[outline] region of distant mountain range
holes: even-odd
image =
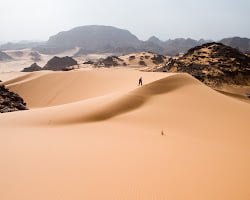
[[[228,46],[230,46],[239,50],[244,53],[250,54],[250,39],[246,38],[234,37],[232,38],[226,38],[221,40],[220,42]]]
[[[134,35],[127,30],[121,29],[115,27],[96,25],[92,25],[86,26],[77,27],[68,31],[64,31],[50,37],[48,41],[43,43],[39,42],[11,43],[4,44],[0,46],[0,50],[20,49],[25,48],[31,48],[45,54],[55,54],[63,52],[76,47],[80,48],[79,52],[75,55],[79,56],[83,54],[96,53],[112,53],[121,54],[145,51],[148,51],[160,54],[168,55],[172,56],[181,53],[186,53],[189,49],[212,41],[208,40],[196,40],[188,38],[189,39],[180,38],[172,40],[162,41],[154,36],[145,41],[141,41]],[[223,39],[220,42],[238,49],[244,53],[250,53],[250,39],[235,37]]]
[[[157,38],[158,37],[152,36],[154,37],[148,38],[150,39],[146,42],[150,42],[162,47],[164,50],[164,54],[169,55],[175,55],[180,53],[184,53],[188,51],[189,49],[199,45],[200,45],[207,43],[212,41],[210,40],[206,40],[202,39],[197,41],[198,40],[190,39],[191,38],[186,39],[182,38],[178,38],[173,40],[162,41]]]
[[[5,43],[0,46],[0,50],[19,50],[29,48],[34,48],[41,45],[47,43],[45,42],[31,42],[28,41],[24,42],[11,42]]]

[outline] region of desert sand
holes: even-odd
[[[161,200],[223,200],[250,200],[250,129],[249,124],[250,104],[222,94],[211,89],[187,74],[152,73],[121,69],[97,69],[90,71],[52,72],[45,71],[26,74],[20,77],[5,82],[6,86],[21,95],[27,103],[30,110],[4,114],[0,114],[0,178],[0,196],[2,200],[30,200],[39,199],[55,200],[84,199],[101,200],[135,199],[150,200],[154,199]],[[138,79],[142,75],[144,86],[138,87]]]

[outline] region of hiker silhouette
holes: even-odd
[[[139,84],[137,85],[142,86],[143,85],[142,81],[142,77],[140,77],[139,80]]]

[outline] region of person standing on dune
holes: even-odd
[[[142,86],[143,82],[142,84],[142,77],[140,77],[139,82],[139,86]]]

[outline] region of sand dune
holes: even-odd
[[[250,141],[249,120],[250,108],[249,104],[224,95],[213,90],[186,74],[144,73],[131,70],[111,70],[76,71],[70,72],[36,72],[6,82],[9,88],[19,93],[27,101],[29,106],[34,109],[22,112],[8,113],[0,115],[0,143],[1,175],[0,186],[2,190],[1,199],[115,199],[176,199],[249,199],[250,161]],[[145,84],[141,88],[136,85],[139,76],[143,76]]]
[[[121,69],[119,70],[113,70],[112,74],[109,69],[100,69],[95,71],[85,71],[59,72],[52,73],[50,72],[37,72],[28,74],[6,82],[5,83],[11,90],[16,92],[22,96],[27,103],[29,107],[44,107],[58,105],[95,97],[106,95],[110,93],[114,93],[131,90],[137,87],[139,77],[143,75],[145,84],[164,77],[168,75],[161,73],[145,73],[132,70]]]

